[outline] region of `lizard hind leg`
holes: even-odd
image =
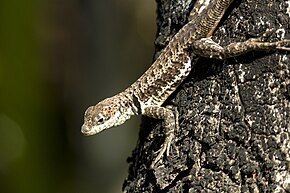
[[[156,153],[158,153],[157,157],[155,158],[150,167],[153,168],[157,162],[159,162],[166,152],[166,156],[169,156],[170,149],[171,143],[174,137],[174,132],[178,127],[177,119],[179,114],[175,114],[174,111],[168,108],[157,106],[149,106],[144,109],[144,115],[150,117],[157,119],[162,119],[164,120],[165,138],[164,142],[161,147]]]
[[[274,51],[278,49],[283,50],[289,51],[290,40],[287,39],[279,41],[273,42],[262,42],[261,38],[255,38],[249,39],[243,42],[235,42],[223,47],[216,43],[210,38],[202,38],[192,43],[194,44],[192,46],[194,53],[199,55],[205,57],[220,59],[224,59],[241,55],[251,51]]]

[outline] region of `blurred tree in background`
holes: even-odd
[[[75,192],[87,193],[92,192],[119,192],[127,171],[126,159],[130,154],[137,140],[138,122],[132,121],[117,129],[112,130],[90,138],[83,137],[80,132],[80,128],[84,111],[88,106],[96,103],[100,100],[124,89],[142,74],[152,61],[153,45],[155,33],[155,2],[144,0],[137,1],[131,0],[122,1],[114,0],[107,1],[79,0],[49,0],[43,1],[29,0],[25,1],[9,0],[1,0],[0,5],[0,177],[1,192],[9,193],[58,192],[64,193]]]

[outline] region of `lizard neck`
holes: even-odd
[[[135,111],[133,105],[132,107],[133,100],[134,99],[125,92],[122,92],[112,97],[114,102],[112,103],[117,103],[116,105],[120,106],[118,110],[120,114],[117,121],[116,119],[115,126],[117,126],[123,124],[126,120],[130,119],[130,117],[137,114]]]
[[[143,102],[141,101],[139,97],[138,92],[134,91],[134,86],[133,88],[132,85],[129,87],[123,92],[119,94],[120,96],[123,100],[124,104],[121,106],[125,106],[128,110],[128,112],[131,116],[134,115],[138,115],[142,114],[144,106]]]

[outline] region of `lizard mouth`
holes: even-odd
[[[95,132],[89,127],[85,125],[82,125],[81,130],[82,133],[86,136],[90,136],[95,134],[97,132]]]

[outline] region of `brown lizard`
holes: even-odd
[[[146,72],[136,81],[130,86],[122,92],[112,97],[105,99],[94,106],[89,107],[85,112],[84,123],[81,130],[83,134],[88,136],[93,135],[112,127],[117,126],[123,123],[133,115],[143,115],[154,118],[164,120],[165,140],[156,157],[152,163],[152,167],[161,159],[165,152],[169,156],[170,145],[174,137],[174,131],[178,126],[176,115],[173,110],[162,106],[165,101],[176,89],[188,75],[192,67],[200,56],[212,58],[224,59],[237,56],[252,51],[266,51],[278,49],[290,50],[289,47],[284,47],[290,45],[290,40],[283,40],[275,42],[261,42],[260,39],[250,39],[244,42],[240,42],[232,43],[225,47],[222,47],[210,39],[212,35],[228,7],[235,0],[215,0],[209,1],[203,0],[199,0],[195,5],[189,17],[188,23],[179,30],[164,49],[160,55]]]

